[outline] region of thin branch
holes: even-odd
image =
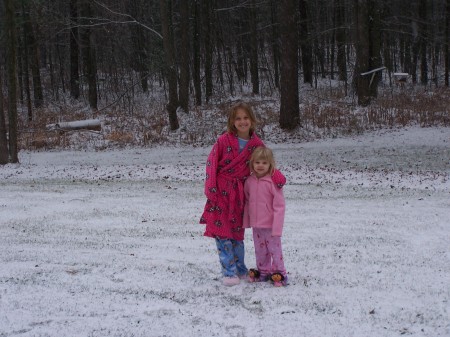
[[[110,21],[110,23],[131,24],[136,24],[148,30],[158,36],[161,40],[163,39],[162,35],[155,30],[140,22],[130,15],[128,14],[121,13],[114,11],[108,7],[104,4],[97,1],[94,1],[94,3],[103,8],[109,12],[115,15],[127,17],[127,18],[131,19],[131,21],[127,21],[121,22]]]

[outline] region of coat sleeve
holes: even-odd
[[[285,201],[282,189],[274,186],[272,187],[273,193],[273,200],[274,218],[272,228],[272,236],[277,236],[281,237],[284,223],[285,211]]]
[[[244,209],[243,224],[243,228],[250,228],[249,213],[249,186],[248,179],[247,179],[244,186],[244,190],[245,200]]]
[[[218,194],[217,181],[217,174],[220,150],[219,139],[214,145],[207,159],[206,168],[206,174],[204,192],[207,198],[212,201],[217,201]]]
[[[272,180],[276,186],[280,189],[286,184],[286,177],[277,169],[275,169],[272,175]]]

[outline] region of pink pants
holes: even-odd
[[[284,276],[286,276],[286,272],[283,259],[281,241],[281,237],[275,237],[271,235],[272,231],[271,229],[265,229],[253,228],[253,235],[256,259],[257,268],[260,272],[262,276],[270,275],[271,274],[277,272],[281,273]]]

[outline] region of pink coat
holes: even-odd
[[[214,238],[244,240],[244,230],[242,225],[242,221],[244,210],[244,182],[250,173],[248,165],[249,160],[254,148],[265,145],[254,132],[244,148],[239,154],[239,144],[237,135],[227,132],[220,136],[214,145],[207,159],[205,186],[205,193],[207,200],[204,210],[200,220],[201,225],[206,223],[205,236]],[[282,175],[278,175],[273,178],[281,188],[287,179]]]
[[[244,190],[246,200],[244,212],[243,224],[244,228],[263,228],[272,229],[272,236],[282,236],[283,227],[285,212],[285,201],[282,189],[277,187],[270,176],[265,176],[261,178],[252,175],[246,180]]]

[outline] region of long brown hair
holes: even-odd
[[[232,107],[229,113],[227,125],[227,128],[228,132],[232,133],[236,133],[237,129],[235,128],[234,123],[236,118],[237,112],[240,109],[244,110],[251,121],[250,134],[252,134],[255,130],[257,122],[255,115],[250,105],[246,103],[242,102],[239,102]]]

